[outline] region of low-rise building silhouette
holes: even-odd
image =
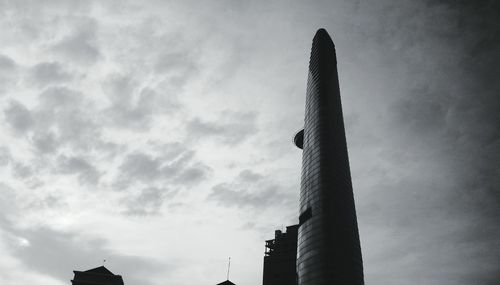
[[[297,284],[296,267],[297,241],[297,233],[299,225],[287,226],[285,234],[279,230],[275,230],[275,239],[269,240],[266,241],[266,247],[264,259],[263,280],[263,285],[292,285]]]
[[[101,266],[96,268],[85,271],[74,271],[74,278],[70,281],[74,285],[124,285],[123,279],[120,275],[116,275],[103,266]]]
[[[228,280],[225,281],[217,284],[218,285],[236,285],[236,284]]]

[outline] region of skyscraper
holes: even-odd
[[[335,47],[330,37],[324,29],[319,29],[314,37],[311,52],[306,97],[305,122],[303,130],[296,134],[294,142],[303,151],[297,257],[298,285],[357,285],[364,284],[362,262],[358,230],[353,195],[339,88]]]

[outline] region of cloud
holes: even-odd
[[[11,71],[15,69],[17,65],[13,59],[7,56],[3,55],[0,54],[0,70],[2,73]]]
[[[229,145],[234,145],[240,143],[257,132],[256,121],[257,114],[252,112],[242,113],[230,112],[226,111],[221,113],[219,119],[215,121],[204,121],[199,118],[196,118],[188,122],[187,127],[189,138],[200,139],[213,138],[218,142]]]
[[[81,157],[67,157],[62,155],[57,158],[57,169],[58,173],[63,174],[77,174],[80,182],[84,184],[89,184],[96,185],[99,181],[100,175],[101,175],[99,171],[85,159]]]
[[[178,144],[169,144],[173,149],[166,149],[166,153],[154,155],[140,152],[134,152],[127,155],[119,167],[119,175],[115,183],[115,187],[121,188],[127,188],[136,183],[145,183],[149,184],[160,183],[157,185],[162,185],[167,182],[178,187],[188,187],[197,184],[206,179],[211,172],[211,168],[200,161],[195,159],[195,153]]]
[[[83,65],[93,64],[99,60],[102,56],[97,44],[98,43],[95,35],[97,27],[97,24],[95,20],[91,18],[77,18],[76,21],[75,26],[71,32],[65,36],[57,43],[53,45],[52,49],[57,53],[62,55],[64,59]]]
[[[220,206],[230,207],[245,208],[255,210],[264,210],[270,207],[279,208],[291,203],[294,196],[293,193],[287,193],[279,186],[269,179],[264,179],[262,175],[259,174],[247,169],[239,173],[231,183],[221,183],[212,187],[211,192],[207,199],[217,202]]]
[[[244,169],[246,170],[241,171],[238,176],[238,179],[244,182],[256,182],[264,178],[264,176],[249,169]]]
[[[197,163],[197,164],[191,166],[184,169],[173,181],[175,183],[183,185],[195,185],[201,182],[206,179],[211,172],[211,168],[201,163]]]
[[[140,180],[145,181],[149,181],[159,179],[162,175],[162,165],[163,163],[161,159],[153,157],[147,154],[141,153],[134,153],[126,156],[125,160],[120,167],[121,172],[125,177],[129,177]]]
[[[17,77],[18,66],[15,61],[11,58],[7,56],[0,53],[0,96],[7,92],[15,83],[17,80],[16,75]]]
[[[91,101],[81,92],[66,87],[56,86],[45,89],[39,96],[39,102],[32,112],[37,125],[33,139],[39,151],[53,152],[58,148],[64,145],[71,145],[73,149],[77,150],[102,149],[106,148],[106,144],[101,137],[102,124],[98,124],[97,119],[98,110]]]
[[[222,184],[219,184],[213,187],[209,199],[215,200],[220,205],[228,207],[239,207],[243,208],[247,207],[256,210],[265,209],[271,206],[271,205],[275,207],[278,205],[289,201],[290,197],[277,191],[277,187],[269,187],[263,190],[259,191],[244,189],[235,189],[233,184]]]
[[[78,105],[86,103],[84,99],[84,94],[76,90],[63,86],[54,86],[44,90],[39,96],[39,107],[42,111],[46,111],[52,109],[56,113],[61,113],[73,111],[78,110]]]
[[[68,282],[72,277],[72,270],[87,270],[101,265],[101,261],[105,258],[111,265],[105,265],[116,274],[121,274],[126,284],[134,285],[143,284],[155,284],[152,280],[157,275],[174,268],[151,259],[147,259],[137,256],[133,256],[119,253],[110,249],[108,242],[104,240],[96,238],[86,238],[78,233],[64,232],[56,231],[48,228],[22,229],[18,229],[9,227],[10,236],[18,238],[8,240],[10,253],[15,255],[17,259],[23,263],[28,269],[53,277],[64,282]],[[15,241],[20,240],[25,241],[22,245]]]
[[[32,168],[30,166],[22,164],[23,163],[14,163],[13,168],[13,170],[12,168],[15,177],[22,178],[27,178],[31,176],[32,176],[33,172]]]
[[[178,88],[184,87],[184,85],[195,77],[199,72],[199,67],[196,56],[191,53],[181,49],[182,50],[176,51],[170,51],[160,54],[155,61],[154,71],[158,74],[166,74],[168,77],[168,82],[175,87]]]
[[[33,139],[33,143],[37,150],[42,153],[54,153],[57,149],[59,145],[59,142],[56,135],[52,132],[50,131],[46,131],[48,132],[39,132],[35,134],[32,138]]]
[[[3,146],[1,147],[0,148],[0,166],[5,166],[9,164],[12,160],[12,156],[8,148],[4,146]]]
[[[164,115],[173,114],[179,111],[182,107],[175,96],[168,94],[160,93],[154,89],[147,87],[141,87],[137,81],[128,76],[114,74],[102,83],[102,87],[111,102],[111,106],[104,111],[105,118],[115,127],[126,128],[130,128],[136,131],[140,131],[145,132],[149,130],[154,119],[155,115]]]
[[[15,131],[19,133],[23,133],[27,131],[32,128],[35,123],[33,116],[29,110],[22,104],[16,101],[11,101],[8,107],[4,110],[4,114],[6,121]]]
[[[54,83],[61,83],[71,79],[72,75],[64,69],[62,65],[57,62],[44,62],[36,64],[32,69],[31,74],[31,79],[39,86],[43,86],[48,85]]]
[[[174,193],[168,189],[164,188],[150,187],[146,187],[141,190],[138,194],[134,195],[128,195],[123,201],[127,208],[124,213],[125,215],[142,216],[155,215],[159,214],[164,201],[168,196],[172,196]]]

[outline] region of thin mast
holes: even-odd
[[[231,263],[231,257],[229,257],[228,263],[227,276],[227,280],[229,280],[230,265]]]

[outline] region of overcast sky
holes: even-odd
[[[69,285],[73,270],[85,270],[105,264],[112,272],[122,275],[127,285],[215,284],[226,279],[227,257],[232,258],[230,279],[238,285],[261,285],[264,240],[273,238],[275,230],[297,223],[301,152],[291,144],[294,133],[302,128],[308,63],[311,40],[318,28],[325,27],[336,43],[346,130],[367,285],[495,285],[500,281],[500,101],[499,1],[425,1],[403,0],[355,1],[221,1],[16,1],[0,0],[0,283],[7,284]]]

